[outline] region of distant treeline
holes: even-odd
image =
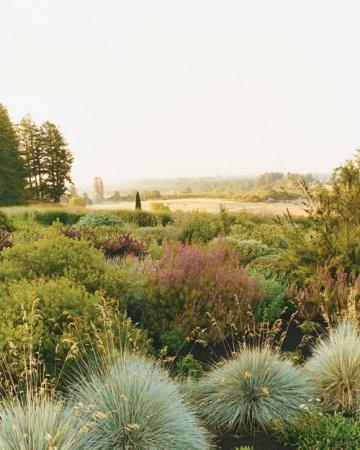
[[[194,198],[200,196],[210,198],[220,198],[254,202],[272,200],[276,201],[297,199],[303,195],[302,181],[305,182],[313,190],[317,190],[323,184],[311,174],[305,174],[289,173],[285,174],[278,172],[268,172],[257,177],[249,178],[221,178],[217,177],[176,179],[171,180],[150,180],[138,181],[137,187],[140,191],[142,200],[172,199],[181,198]],[[96,196],[96,200],[115,201],[134,201],[136,193],[136,189],[122,193],[117,189],[112,195],[104,195],[104,185],[96,178],[95,192]],[[152,185],[155,189],[149,189]]]

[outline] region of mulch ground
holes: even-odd
[[[224,450],[234,450],[239,447],[244,446],[249,446],[256,450],[296,450],[292,447],[286,447],[282,445],[275,441],[272,437],[265,434],[257,434],[254,436],[250,436],[238,437],[227,435],[218,440],[219,449]]]

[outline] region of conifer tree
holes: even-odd
[[[135,209],[137,210],[141,210],[141,200],[140,196],[139,191],[136,192],[136,196]]]
[[[40,200],[44,198],[44,183],[43,150],[41,143],[41,139],[40,130],[34,122],[30,115],[26,115],[20,122],[16,128],[18,137],[20,154],[24,162],[24,166],[26,175],[26,179],[27,197],[31,200]]]
[[[19,204],[23,202],[25,198],[25,179],[25,174],[22,160],[19,153],[18,143],[14,126],[11,122],[6,108],[0,103],[0,205],[6,205]]]
[[[41,126],[40,133],[41,144],[43,153],[43,168],[45,175],[45,193],[48,199],[49,199],[56,203],[60,202],[61,197],[67,190],[66,184],[67,182],[71,183],[70,171],[73,161],[73,157],[59,129],[52,123],[48,121]]]

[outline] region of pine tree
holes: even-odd
[[[16,129],[19,143],[19,148],[20,154],[24,162],[26,177],[27,197],[31,200],[41,200],[44,196],[44,186],[43,149],[41,143],[41,137],[40,130],[33,121],[30,115],[27,115],[21,120]]]
[[[136,192],[136,196],[135,209],[137,210],[141,210],[141,200],[140,196],[139,191]]]
[[[0,205],[6,205],[19,204],[23,202],[25,198],[25,193],[24,189],[25,183],[24,179],[25,175],[23,164],[18,149],[18,143],[14,127],[10,120],[7,110],[1,103],[0,105]]]
[[[51,200],[56,203],[60,202],[61,196],[67,191],[66,184],[67,182],[71,183],[70,173],[73,160],[72,154],[69,150],[65,141],[59,129],[52,123],[48,121],[41,126],[40,133],[41,145],[43,153],[43,168],[45,176],[45,195]]]

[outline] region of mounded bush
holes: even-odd
[[[164,370],[160,369],[154,362],[137,357],[124,354],[110,364],[100,360],[92,362],[87,376],[84,376],[74,388],[73,401],[80,406],[84,420],[92,419],[92,426],[85,436],[81,446],[83,450],[93,448],[111,450],[134,448],[138,450],[167,450],[171,449],[192,450],[205,450],[209,448],[207,432],[200,427],[198,420],[190,408],[184,401],[177,387]]]
[[[34,220],[40,224],[45,226],[49,226],[53,224],[53,223],[57,221],[64,225],[74,225],[81,218],[83,214],[62,209],[56,209],[50,208],[43,211],[35,211],[34,216]]]
[[[150,285],[148,299],[143,310],[143,320],[149,330],[153,331],[153,336],[163,343],[168,340],[168,334],[174,330],[179,331],[180,344],[195,328],[207,329],[206,339],[212,343],[218,343],[229,336],[233,330],[228,324],[232,323],[240,329],[249,321],[248,309],[255,311],[258,304],[264,297],[265,293],[263,281],[260,277],[252,276],[244,269],[239,267],[237,257],[222,240],[212,246],[172,244],[165,246],[160,260],[154,263],[147,271]],[[220,329],[211,325],[208,313],[215,318]]]
[[[330,331],[328,337],[320,340],[316,346],[312,356],[308,361],[305,367],[315,387],[320,398],[323,400],[324,406],[330,410],[346,413],[357,413],[360,409],[360,336],[356,325],[349,322],[344,322],[339,324],[336,328]]]
[[[215,368],[202,379],[194,388],[194,394],[200,413],[211,428],[236,432],[243,432],[260,428],[267,428],[276,420],[289,423],[294,422],[299,416],[301,404],[307,403],[311,392],[308,381],[301,370],[268,349],[259,350],[255,349],[243,350],[232,360],[226,362],[221,366]]]
[[[142,227],[136,228],[132,231],[135,237],[140,240],[144,242],[148,245],[155,243],[162,246],[165,242],[172,241],[176,241],[178,238],[178,230],[174,226],[170,225],[164,227],[159,225],[155,227]]]
[[[274,254],[274,249],[265,244],[261,241],[253,239],[245,239],[247,240],[236,239],[232,237],[228,237],[227,241],[231,246],[235,250],[239,256],[241,264],[246,265],[257,258]]]
[[[150,204],[150,208],[151,212],[155,213],[160,212],[170,212],[170,208],[165,203],[161,202],[154,202]]]
[[[118,228],[123,226],[123,222],[120,217],[116,215],[108,213],[98,213],[96,214],[90,214],[82,216],[76,224],[76,228],[85,228],[89,229],[99,227],[114,227]]]
[[[212,214],[195,212],[196,213],[179,214],[176,216],[175,221],[176,226],[180,228],[179,238],[182,242],[187,244],[196,243],[205,243],[211,241],[222,233],[223,229],[221,221],[217,217]]]
[[[145,245],[134,237],[131,233],[120,232],[116,231],[108,234],[106,232],[103,237],[98,237],[96,233],[92,230],[74,227],[66,227],[61,230],[61,234],[71,239],[78,240],[84,239],[96,248],[101,250],[107,258],[120,258],[128,256],[139,257],[143,256],[145,253]]]
[[[11,232],[15,230],[15,228],[12,221],[4,212],[0,210],[0,231],[2,230],[4,231]]]
[[[14,374],[18,375],[23,369],[23,356],[28,353],[30,342],[34,355],[39,354],[45,363],[47,373],[54,377],[63,367],[65,362],[72,352],[76,351],[71,357],[77,356],[79,346],[86,348],[92,341],[95,329],[100,331],[103,327],[100,311],[102,300],[101,296],[97,294],[89,294],[83,286],[79,286],[64,278],[53,280],[38,279],[31,281],[24,280],[5,285],[0,285],[0,321],[2,325],[0,329],[0,348],[2,356]]]
[[[3,250],[2,255],[3,260],[0,266],[0,280],[6,281],[13,279],[20,279],[24,278],[31,279],[40,277],[49,278],[53,278],[65,276],[84,285],[88,289],[92,291],[101,288],[106,271],[106,261],[101,251],[96,249],[83,240],[79,241],[73,240],[60,235],[52,238],[42,239],[32,242],[21,242],[8,249]]]
[[[75,196],[70,198],[69,203],[71,206],[80,207],[86,207],[88,203],[88,202],[87,198],[78,196]]]
[[[63,404],[44,398],[45,399],[28,398],[24,403],[17,400],[10,402],[5,402],[0,409],[0,449],[5,450],[48,450],[52,449],[67,450],[74,450],[78,449],[78,440],[82,430],[80,422],[73,421],[74,417],[64,408]]]
[[[103,251],[104,255],[108,258],[120,258],[128,256],[138,257],[142,257],[145,253],[145,248],[144,244],[136,239],[129,233],[119,233],[111,239],[106,240],[102,242],[95,243],[95,246]]]
[[[155,214],[147,211],[141,210],[117,210],[113,212],[118,216],[124,221],[129,223],[133,223],[140,227],[153,227],[159,225],[159,217]]]

